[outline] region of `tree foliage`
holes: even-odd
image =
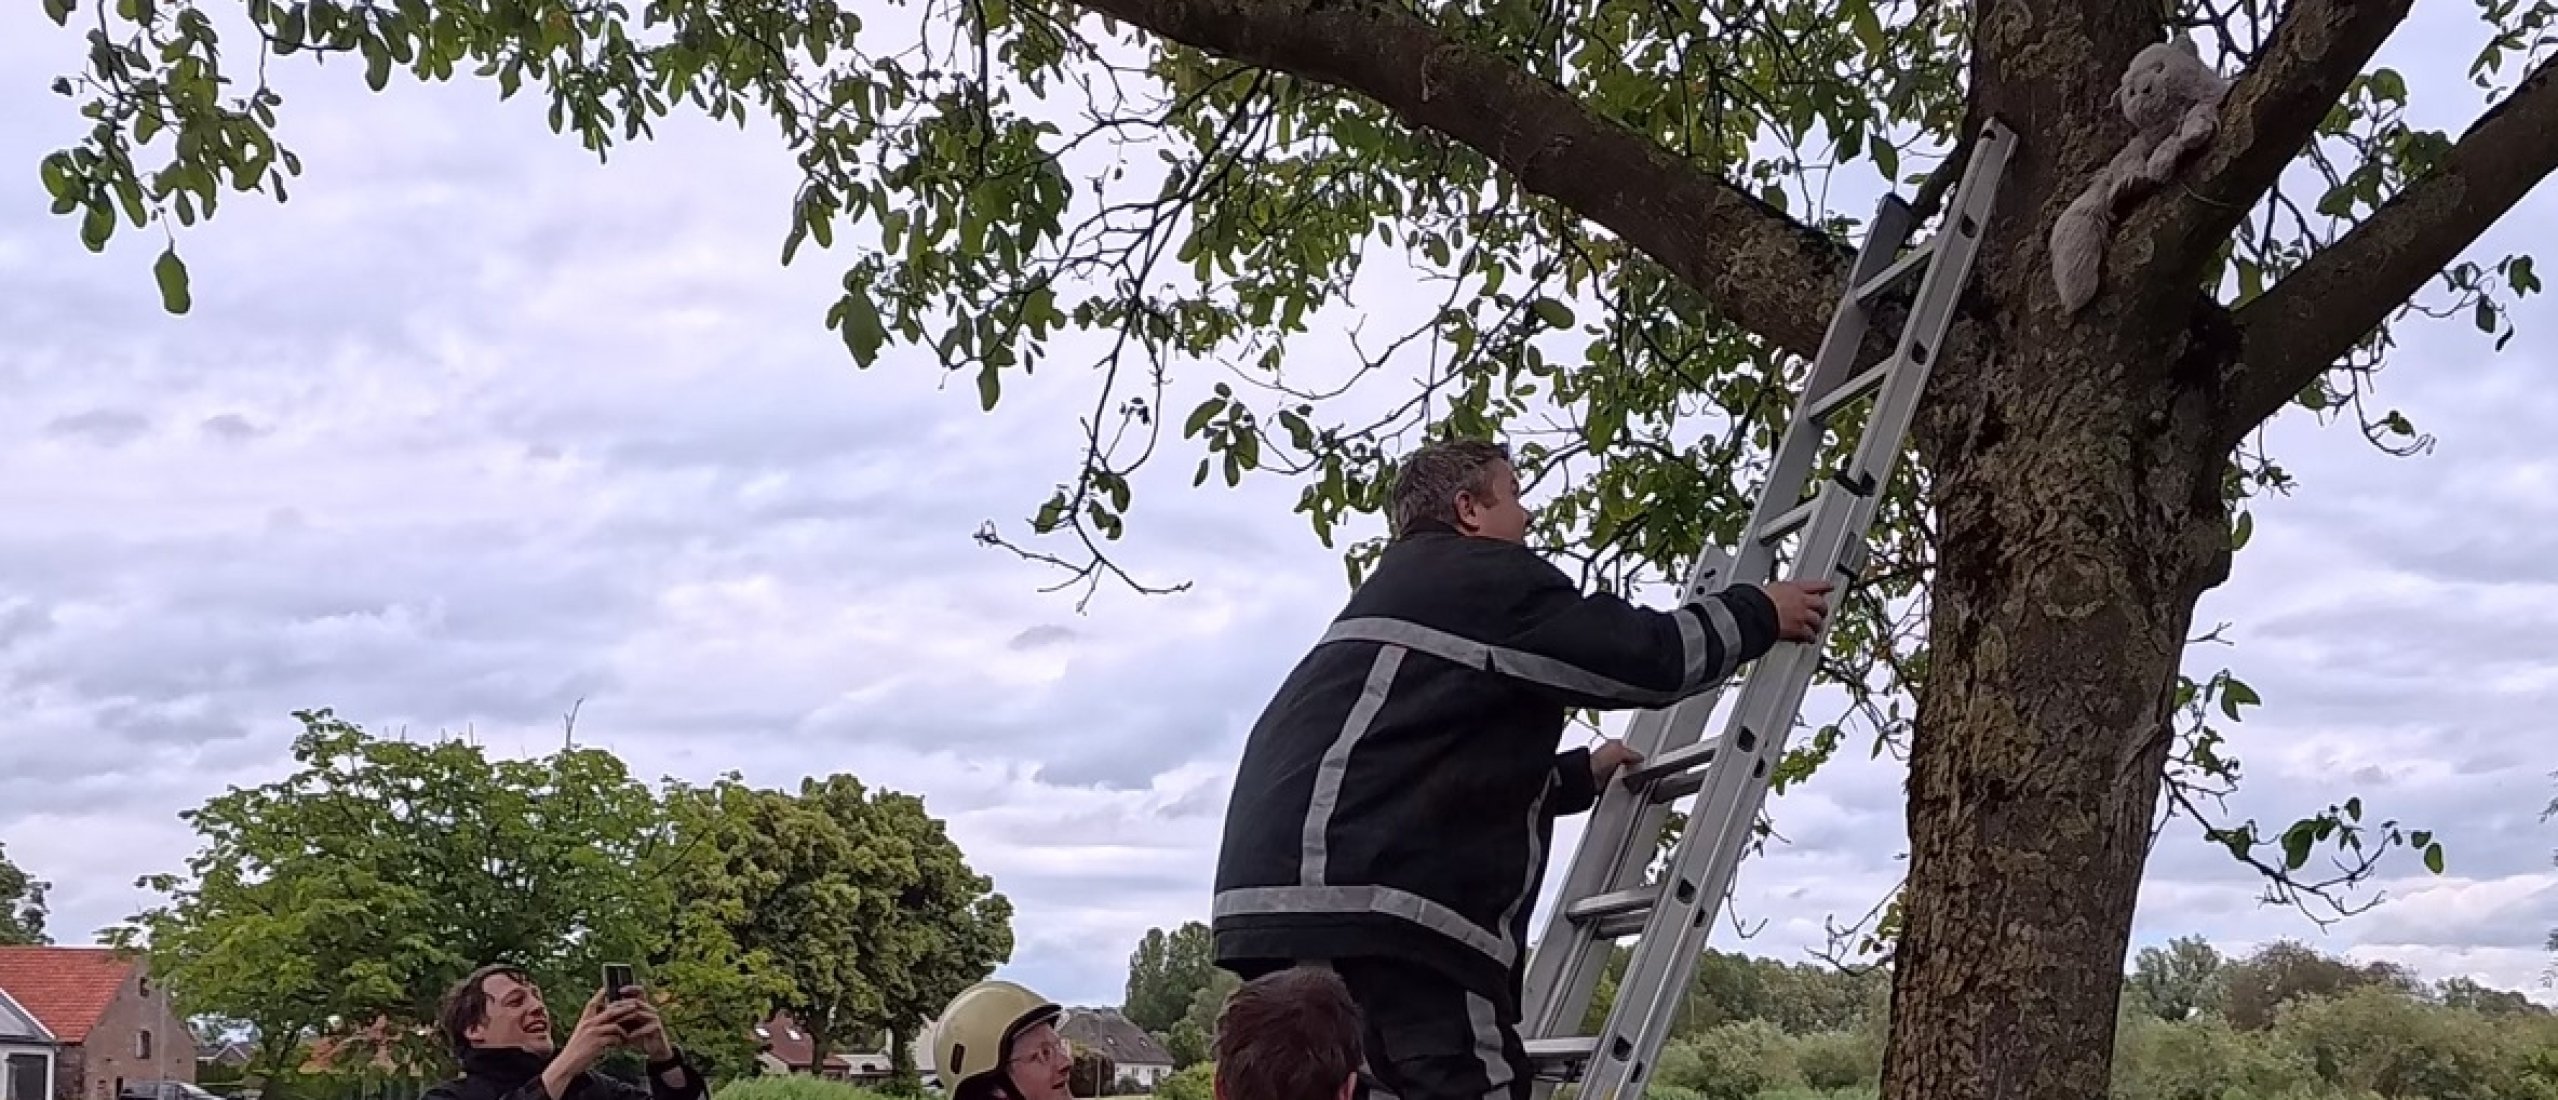
[[[141,884],[172,899],[133,918],[121,938],[146,945],[187,1011],[242,1021],[259,1035],[262,1074],[282,1070],[300,1040],[328,1030],[350,1066],[365,1065],[377,1052],[419,1070],[439,1065],[443,1054],[425,1030],[445,989],[479,964],[503,961],[524,968],[555,998],[579,1004],[594,987],[603,962],[654,962],[666,955],[677,884],[668,877],[669,840],[652,793],[607,752],[571,748],[534,760],[493,760],[461,740],[420,743],[376,738],[325,711],[296,714],[304,727],[293,743],[294,774],[261,787],[232,789],[181,815],[201,840],[185,875],[156,874]],[[681,1033],[706,1023],[676,1011],[669,1022]]]
[[[2165,947],[2145,948],[2136,956],[2128,991],[2147,1010],[2166,1020],[2184,1020],[2199,1012],[2216,1011],[2220,1005],[2224,960],[2208,941],[2195,936],[2173,938]]]
[[[563,1026],[596,985],[603,962],[627,962],[663,1002],[671,1030],[716,1075],[743,1073],[755,1052],[748,1025],[781,1004],[802,1003],[800,980],[858,983],[870,1001],[904,1011],[982,973],[1009,951],[1008,915],[914,798],[885,791],[866,798],[848,776],[812,786],[813,801],[727,783],[707,790],[669,783],[662,796],[631,776],[610,752],[571,745],[534,760],[493,760],[468,742],[387,740],[321,711],[301,714],[292,775],[261,787],[231,790],[182,815],[200,837],[186,872],[142,881],[171,898],[117,929],[116,941],[147,947],[185,1012],[247,1027],[259,1041],[252,1075],[271,1078],[296,1066],[306,1039],[329,1038],[341,1065],[368,1068],[377,1053],[411,1074],[441,1070],[446,1055],[428,1032],[440,995],[473,967],[500,960],[525,968],[545,990]],[[841,900],[840,929],[861,947],[849,956],[811,954],[833,942],[789,938],[800,927],[776,921],[783,896]],[[839,861],[837,871],[788,882],[786,854],[808,851]],[[813,956],[836,964],[821,976],[795,972],[788,963]]]
[[[2420,985],[2406,968],[2382,961],[2359,966],[2324,954],[2295,941],[2283,940],[2266,946],[2244,960],[2226,967],[2221,978],[2223,1013],[2232,1026],[2248,1031],[2272,1026],[2284,1006],[2307,997],[2334,997],[2365,987],[2377,987],[2403,993],[2414,993]]]
[[[1217,969],[1209,926],[1192,920],[1167,933],[1162,928],[1150,928],[1131,954],[1122,1012],[1132,1022],[1151,1033],[1166,1034],[1185,1017],[1196,994],[1210,984]]]
[[[0,945],[42,945],[51,943],[45,928],[46,910],[45,897],[49,884],[30,876],[7,858],[4,845],[0,845]]]
[[[674,795],[684,819],[717,822],[720,874],[737,892],[730,931],[740,949],[787,978],[787,991],[779,1002],[810,1037],[813,1059],[821,1062],[848,1039],[908,1030],[937,1014],[950,997],[988,973],[1011,952],[1010,902],[966,866],[956,846],[914,796],[871,791],[851,775],[805,779],[796,794],[750,787],[732,778]]]
[[[2520,994],[2455,975],[2428,986],[2403,970],[2360,968],[2296,944],[2275,943],[2241,958],[2227,958],[2202,938],[2188,936],[2143,953],[2127,985],[2111,1095],[2124,1100],[2544,1100],[2558,1095],[2558,1014]],[[1875,977],[1745,955],[1716,953],[1702,970],[1652,1081],[1654,1094],[1746,1100],[1793,1100],[1806,1090],[1835,1098],[1872,1095],[1880,1072],[1884,1004],[1844,1023],[1828,1019],[1823,980],[1859,987]],[[2321,983],[2292,979],[2269,1007],[2244,1002],[2227,1007],[2205,1000],[2182,1016],[2156,1011],[2150,998],[2160,976],[2175,975],[2170,999],[2190,993],[2196,973],[2246,977],[2251,973],[2325,976]],[[1799,980],[1754,982],[1750,976],[1788,975]]]
[[[1213,1061],[1219,1020],[1228,999],[1242,984],[1242,979],[1229,970],[1217,969],[1212,972],[1207,983],[1194,991],[1180,1020],[1167,1032],[1157,1036],[1173,1057],[1177,1067],[1185,1067]]]

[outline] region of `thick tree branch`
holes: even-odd
[[[2412,182],[2367,219],[2235,314],[2243,339],[2240,357],[2222,381],[2226,415],[2223,434],[2234,441],[2280,409],[2457,258],[2558,166],[2558,58],[2536,67],[2511,96],[2484,114],[2457,142],[2434,171]]]
[[[1551,198],[1622,237],[1694,288],[1730,320],[1795,354],[1814,355],[1824,335],[1852,253],[1757,198],[1683,161],[1646,136],[1596,114],[1576,98],[1495,53],[1462,41],[1398,5],[1378,0],[1074,0],[1077,5],[1214,54],[1351,91],[1379,102],[1409,123],[1435,130],[1480,152],[1535,193]]]
[[[2298,0],[2288,5],[2257,63],[2242,74],[2223,101],[2218,132],[2191,166],[2179,174],[2184,186],[2171,185],[2126,220],[2124,238],[2156,241],[2162,270],[2184,271],[2199,268],[2279,180],[2362,69],[2409,14],[2413,0]]]

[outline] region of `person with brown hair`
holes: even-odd
[[[1272,973],[1243,984],[1225,1002],[1216,1025],[1214,1087],[1215,1100],[1350,1100],[1358,1090],[1363,1059],[1362,1015],[1339,977],[1319,967],[1296,967]]]
[[[703,1078],[674,1044],[656,1010],[636,987],[618,991],[598,990],[585,1005],[565,1044],[554,1041],[551,1019],[538,989],[520,968],[495,963],[473,971],[446,993],[439,1010],[438,1031],[461,1066],[461,1075],[427,1089],[420,1100],[706,1100]],[[597,1072],[594,1064],[616,1049],[638,1050],[648,1059],[646,1088]]]
[[[1781,641],[1817,641],[1833,586],[1826,580],[1741,584],[1686,597],[1668,611],[1641,607],[1609,592],[1590,593],[1526,544],[1532,521],[1507,450],[1492,441],[1431,442],[1404,459],[1391,491],[1392,540],[1334,621],[1278,689],[1250,732],[1233,785],[1215,881],[1211,926],[1218,965],[1246,979],[1308,963],[1328,965],[1364,1013],[1367,1063],[1379,1086],[1405,1100],[1528,1100],[1532,1069],[1517,1031],[1529,925],[1556,817],[1585,812],[1637,754],[1617,740],[1562,751],[1561,739],[1572,711],[1659,708],[1716,688]]]

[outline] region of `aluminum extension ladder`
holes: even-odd
[[[1721,736],[1702,739],[1720,690],[1636,716],[1625,739],[1646,761],[1602,793],[1564,881],[1549,927],[1531,955],[1523,989],[1521,1035],[1539,1071],[1536,1097],[1545,1100],[1563,1079],[1580,1081],[1579,1100],[1640,1100],[1767,794],[1769,769],[1780,758],[1822,652],[1817,642],[1779,643],[1752,666]],[[1861,573],[1870,550],[1867,535],[1970,272],[2015,138],[2004,125],[1992,120],[1977,137],[1939,233],[1902,255],[1912,224],[1912,208],[1895,194],[1882,200],[1756,505],[1738,561],[1718,547],[1701,556],[1684,591],[1701,596],[1732,583],[1770,580],[1786,539],[1803,535],[1790,566],[1794,579],[1834,578],[1840,595]],[[1893,356],[1850,377],[1869,328],[1868,307],[1915,273],[1919,284]],[[1850,460],[1816,487],[1809,483],[1834,415],[1871,394],[1876,398]],[[1616,940],[1640,935],[1600,1035],[1578,1034]],[[1699,793],[1675,851],[1657,882],[1645,880],[1673,803]]]

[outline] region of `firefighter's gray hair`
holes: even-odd
[[[1467,492],[1482,498],[1490,492],[1492,470],[1512,464],[1508,449],[1496,442],[1469,440],[1429,442],[1403,460],[1390,495],[1390,519],[1393,535],[1399,538],[1418,523],[1430,520],[1454,523],[1457,495]]]

